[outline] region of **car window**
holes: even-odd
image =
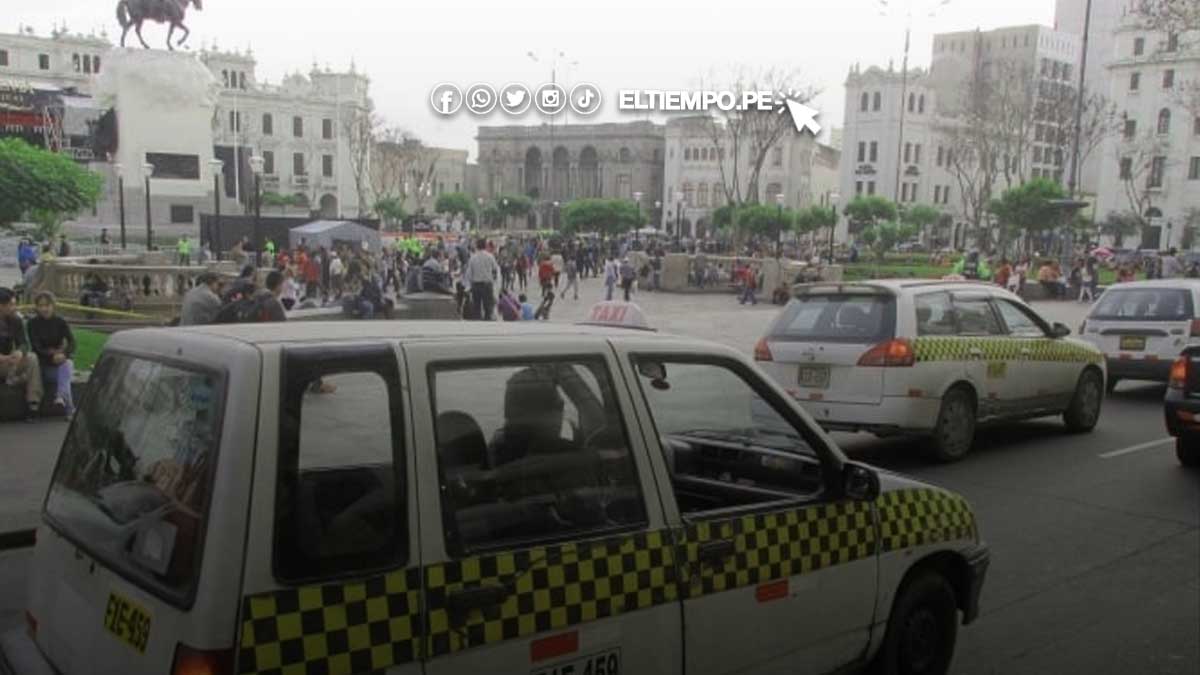
[[[282,580],[319,578],[381,568],[403,562],[407,551],[404,505],[405,485],[398,467],[400,446],[398,377],[393,352],[381,352],[379,370],[322,370],[320,352],[289,356],[293,360],[312,360],[315,371],[286,360],[285,371],[301,371],[285,380],[285,395],[281,411],[279,478],[276,502],[275,569]],[[359,358],[358,367],[370,366],[369,362]]]
[[[778,319],[773,323],[770,333],[772,338],[811,341],[862,343],[875,343],[894,337],[895,315],[895,298],[885,295],[841,294],[802,295],[790,301]]]
[[[989,301],[985,299],[967,299],[955,298],[954,303],[954,310],[958,325],[957,335],[964,336],[997,335],[1002,333],[1001,327]]]
[[[1023,308],[1010,301],[1001,299],[996,301],[994,305],[999,312],[1010,335],[1018,337],[1043,337],[1047,336],[1041,325]]]
[[[1194,309],[1190,290],[1165,288],[1113,288],[1104,293],[1089,316],[1090,319],[1103,320],[1158,321],[1180,321],[1189,320],[1194,317]]]
[[[436,366],[431,373],[438,459],[448,548],[456,554],[557,540],[635,526],[646,522],[644,503],[626,431],[607,366],[601,359],[570,359]]]
[[[635,360],[642,391],[672,475],[674,492],[682,512],[692,513],[814,495],[821,489],[821,474],[814,451],[797,428],[739,372],[727,365],[645,357]]]
[[[46,503],[47,516],[83,547],[152,590],[181,601],[192,591],[198,575],[199,555],[206,522],[217,443],[219,402],[224,398],[220,379],[215,374],[122,354],[105,355],[90,378],[90,391],[67,434]]]
[[[943,336],[954,335],[957,331],[957,326],[954,314],[954,310],[949,293],[939,292],[917,295],[914,300],[917,323],[917,336]]]

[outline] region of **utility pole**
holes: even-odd
[[[906,26],[904,52],[902,63],[902,80],[897,149],[897,162],[894,192],[894,201],[899,207],[901,204],[900,185],[903,168],[902,162],[903,158],[904,129],[907,94],[907,66],[910,49],[911,25],[911,11]]]
[[[1085,103],[1085,74],[1086,70],[1092,0],[1086,0],[1084,22],[1082,37],[1082,49],[1079,70],[1079,82],[1076,105],[1072,155],[1072,165],[1069,183],[1069,198],[1076,198],[1079,176],[1080,149],[1081,139],[1081,129]]]

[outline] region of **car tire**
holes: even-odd
[[[947,392],[943,397],[932,439],[931,450],[934,458],[942,462],[951,462],[960,460],[970,451],[974,441],[976,425],[976,413],[975,402],[969,391],[961,387],[956,387]]]
[[[1081,374],[1067,410],[1063,414],[1064,422],[1069,431],[1077,433],[1089,432],[1094,429],[1099,419],[1104,395],[1102,391],[1103,387],[1101,375],[1094,370],[1088,369]]]
[[[944,577],[932,571],[920,573],[905,584],[898,595],[889,618],[883,643],[873,662],[872,672],[876,675],[941,675],[948,672],[952,661],[957,636],[958,620],[957,608],[953,589]]]
[[[1119,383],[1121,378],[1110,376],[1107,380],[1105,384],[1105,388],[1106,394],[1112,394]]]
[[[1181,465],[1185,467],[1192,468],[1200,467],[1200,437],[1178,437],[1176,440],[1176,452],[1177,458]]]

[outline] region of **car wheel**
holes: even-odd
[[[874,663],[873,671],[879,675],[941,675],[949,671],[956,642],[958,621],[955,597],[951,586],[941,575],[925,571],[906,584],[897,599],[888,622],[883,643]]]
[[[1178,437],[1176,440],[1176,453],[1178,460],[1182,466],[1191,468],[1200,467],[1200,437]]]
[[[1103,398],[1101,377],[1099,373],[1091,369],[1083,371],[1069,405],[1063,416],[1067,428],[1073,432],[1088,432],[1094,429],[1099,420]]]
[[[957,461],[966,455],[973,445],[976,425],[976,414],[974,402],[969,392],[962,388],[950,389],[943,398],[932,440],[932,451],[935,458],[940,461],[947,462]]]
[[[1106,382],[1105,389],[1107,394],[1112,394],[1119,383],[1120,382],[1120,378],[1110,376]]]

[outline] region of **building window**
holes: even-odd
[[[921,146],[919,143],[914,145],[914,155],[913,164],[921,164]]]
[[[322,138],[328,140],[333,138],[333,120],[325,117],[322,121]]]
[[[873,103],[872,107],[874,111],[880,111],[881,107],[881,92],[875,92],[873,96]]]
[[[1133,72],[1130,74],[1129,85],[1129,89],[1131,92],[1135,92],[1139,90],[1140,86],[1140,72]]]
[[[1137,124],[1135,119],[1126,119],[1124,122],[1124,137],[1127,139],[1133,139],[1136,134],[1136,130]]]
[[[1156,156],[1151,161],[1150,170],[1147,182],[1147,188],[1161,188],[1163,184],[1166,158],[1163,156]]]
[[[5,67],[9,65],[9,60],[8,51],[0,48],[0,66],[5,66]]]
[[[934,194],[934,203],[940,203],[941,195],[941,185],[935,185]]]
[[[869,105],[869,94],[866,92],[862,92],[860,99],[860,111],[864,112],[868,111]]]
[[[875,181],[867,181],[867,195],[875,195]]]
[[[239,84],[239,88],[244,90],[247,88],[246,83],[245,72],[239,72],[238,77]]]
[[[905,143],[904,148],[903,155],[903,159],[904,163],[909,163],[911,159],[912,143]]]
[[[697,205],[700,207],[708,207],[708,185],[704,183],[700,183],[697,192]]]
[[[1034,146],[1032,155],[1034,163],[1040,163],[1042,160],[1042,146]]]
[[[275,174],[274,154],[273,151],[267,150],[262,151],[263,163],[263,168],[264,174],[271,175]]]
[[[1170,127],[1170,120],[1171,116],[1169,108],[1162,108],[1158,114],[1157,129],[1157,133],[1161,135],[1169,133]]]
[[[173,224],[191,224],[194,220],[194,207],[190,205],[180,205],[172,204],[170,207],[170,222]]]
[[[333,177],[333,156],[326,154],[322,156],[322,175],[325,177]]]
[[[938,146],[937,149],[936,161],[936,165],[939,167],[943,166],[944,158],[944,149],[942,146]]]
[[[858,144],[857,161],[861,163],[865,161],[866,155],[866,143],[860,141]]]
[[[82,72],[82,63],[80,55],[76,52],[72,57],[73,70],[77,73]]]
[[[273,135],[273,116],[269,113],[262,114],[262,131],[263,135]]]
[[[1178,50],[1179,40],[1178,34],[1174,33],[1170,33],[1168,36],[1165,50],[1168,52],[1174,52]]]
[[[772,165],[775,167],[782,167],[783,161],[783,147],[777,147],[772,149]]]
[[[240,120],[240,111],[229,111],[229,127],[231,132],[240,133],[241,129]]]
[[[909,201],[908,195],[909,193],[909,183],[901,183],[901,201],[905,202]]]
[[[869,162],[876,162],[878,159],[878,143],[875,141],[871,141],[869,148]]]
[[[1040,168],[1035,167],[1031,171],[1031,175],[1033,179],[1040,179],[1042,173]]]
[[[1200,157],[1194,156],[1190,158],[1188,176],[1189,180],[1200,180]]]
[[[1128,180],[1132,179],[1132,159],[1127,157],[1120,159],[1119,166],[1119,178],[1123,180]]]
[[[48,54],[38,54],[38,66],[40,70],[50,70],[50,58]]]
[[[225,69],[221,71],[223,83],[224,87],[228,88],[230,85],[229,75],[229,71]]]
[[[1200,136],[1200,116],[1196,116],[1193,121],[1193,134],[1199,136]]]
[[[918,113],[922,115],[925,111],[925,97],[923,94],[918,97]]]
[[[93,56],[93,73],[100,74],[101,66],[101,56]]]
[[[1133,56],[1139,56],[1143,55],[1145,47],[1145,38],[1139,37],[1135,39],[1133,45]]]
[[[299,116],[293,116],[293,136],[299,138],[303,137],[303,118]]]
[[[863,193],[863,181],[856,181],[855,186],[855,195],[860,197]]]
[[[1165,89],[1169,89],[1173,88],[1175,76],[1175,69],[1167,69],[1163,71],[1162,82],[1162,87]]]
[[[684,149],[684,160],[686,161],[690,161],[691,159],[691,149],[692,148],[688,147]]]
[[[1062,71],[1062,79],[1065,81],[1070,81],[1071,77],[1071,68],[1070,64],[1063,64]]]
[[[302,176],[306,174],[305,165],[305,158],[303,153],[293,153],[293,174],[296,176]]]
[[[914,93],[910,93],[908,97],[907,107],[909,112],[915,112],[915,108],[916,98]]]

